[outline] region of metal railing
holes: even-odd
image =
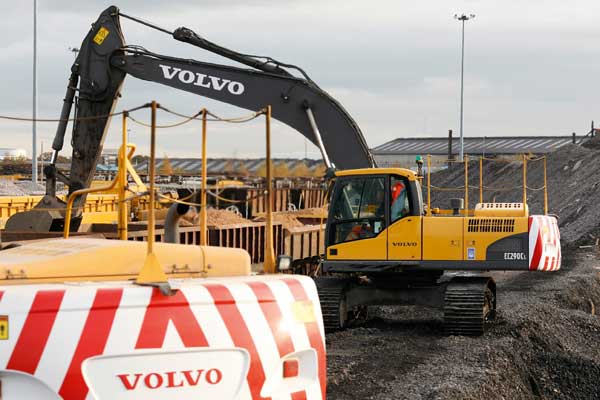
[[[527,205],[527,190],[536,191],[543,190],[544,215],[548,214],[547,170],[547,160],[546,156],[535,157],[523,154],[519,157],[522,164],[522,183],[520,187],[522,194],[522,204]],[[430,216],[432,214],[431,199],[431,190],[444,191],[462,191],[464,195],[465,208],[460,212],[465,215],[469,215],[469,156],[465,155],[462,161],[464,172],[464,182],[463,186],[454,188],[442,187],[437,187],[431,184],[431,155],[427,155],[427,184],[424,185],[427,191],[427,206],[426,215]],[[543,186],[536,188],[528,187],[527,180],[528,163],[542,161],[543,163]],[[479,203],[484,203],[484,191],[486,187],[484,184],[484,175],[483,171],[484,161],[493,162],[515,162],[515,160],[503,160],[488,158],[483,156],[479,156]],[[510,191],[517,190],[517,187],[496,187],[492,188],[486,188],[492,191]],[[462,163],[458,160],[443,160],[440,162],[450,165],[453,163]],[[442,214],[448,210],[440,210]]]

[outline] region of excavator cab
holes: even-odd
[[[463,206],[463,198],[451,202],[452,210],[424,209],[421,186],[416,174],[410,170],[398,168],[378,168],[338,171],[332,193],[326,235],[326,251],[322,266],[323,276],[316,279],[326,330],[342,329],[365,312],[367,305],[419,305],[441,308],[444,314],[444,327],[447,334],[482,335],[487,322],[494,318],[496,305],[496,286],[494,280],[480,272],[493,270],[552,271],[561,268],[560,237],[556,218],[548,215],[530,215],[526,203],[478,203],[473,210]],[[452,270],[462,273],[444,274]]]
[[[377,169],[375,173],[371,168],[362,170],[350,170],[337,172],[328,221],[327,242],[327,260],[337,261],[364,260],[376,261],[399,260],[416,260],[421,258],[421,227],[423,210],[420,184],[414,172],[406,169]]]

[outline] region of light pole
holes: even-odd
[[[79,48],[75,47],[71,47],[67,48],[74,54],[75,60],[77,57],[78,53],[80,50]]]
[[[464,31],[465,21],[475,18],[475,14],[469,14],[468,16],[464,14],[459,15],[455,13],[454,18],[462,23],[461,50],[461,78],[460,101],[460,152],[459,159],[464,161],[464,150],[463,127],[463,112],[464,78]]]
[[[33,0],[33,5],[33,86],[33,96],[32,127],[32,182],[36,184],[38,175],[37,170],[37,121],[36,123],[37,115],[37,0]]]

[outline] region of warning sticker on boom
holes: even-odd
[[[9,336],[8,334],[9,328],[8,316],[6,315],[0,315],[0,340],[8,340]]]
[[[109,34],[110,33],[109,30],[103,27],[101,27],[93,39],[93,40],[96,44],[101,45],[105,39]]]

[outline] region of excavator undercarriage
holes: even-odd
[[[411,306],[418,305],[442,309],[444,317],[444,330],[446,334],[475,336],[483,334],[487,323],[494,319],[496,307],[496,286],[493,278],[481,276],[444,276],[435,273],[426,277],[420,273],[407,273],[402,276],[389,276],[380,278],[360,276],[351,277],[339,276],[318,277],[316,282],[321,304],[325,328],[329,332],[346,328],[355,320],[363,316],[368,306],[391,306],[396,305]]]
[[[325,237],[325,255],[320,267],[325,276],[317,279],[317,285],[323,304],[325,327],[329,330],[343,329],[368,306],[401,305],[419,305],[443,309],[444,329],[448,335],[483,335],[487,323],[495,318],[496,311],[496,285],[492,277],[486,276],[487,271],[554,271],[560,268],[561,261],[560,238],[557,219],[550,215],[529,215],[528,205],[521,203],[478,203],[473,210],[465,210],[463,199],[452,199],[452,210],[433,209],[424,205],[420,180],[414,171],[401,168],[379,168],[338,171],[333,187]]]

